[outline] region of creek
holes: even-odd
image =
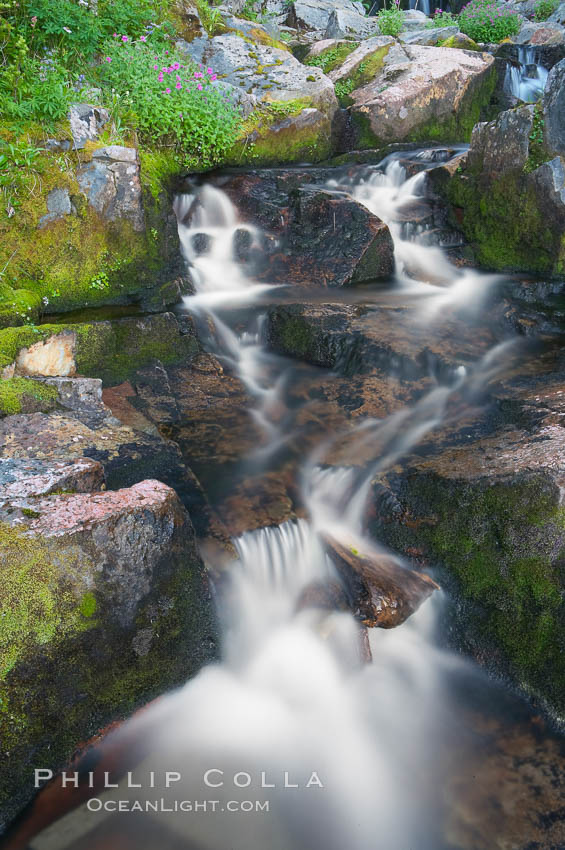
[[[538,843],[540,818],[557,809],[559,792],[550,780],[562,758],[562,742],[519,697],[454,648],[449,632],[455,609],[448,591],[436,591],[401,627],[369,630],[370,664],[364,631],[351,613],[303,604],[308,590],[332,587],[340,579],[324,542],[328,534],[358,551],[391,557],[402,570],[411,566],[367,534],[367,513],[375,478],[394,468],[406,454],[416,451],[453,416],[453,399],[458,398],[458,417],[481,404],[485,387],[517,361],[519,341],[507,332],[486,349],[477,339],[475,356],[453,369],[430,368],[428,385],[408,404],[384,415],[356,419],[336,463],[336,446],[344,434],[335,431],[331,417],[318,419],[314,434],[302,439],[300,388],[313,374],[267,348],[267,303],[325,300],[403,307],[404,332],[435,337],[453,314],[472,328],[488,321],[488,311],[480,310],[503,280],[452,262],[445,248],[450,236],[405,214],[426,195],[426,169],[434,163],[433,151],[411,151],[409,159],[420,169],[408,175],[403,153],[393,154],[377,166],[338,175],[323,187],[335,195],[353,197],[388,224],[395,243],[395,280],[382,286],[328,294],[256,281],[238,257],[237,244],[260,245],[258,230],[241,222],[237,209],[220,189],[207,185],[175,202],[181,240],[196,292],[183,301],[208,349],[243,383],[253,403],[248,415],[262,438],[234,472],[215,469],[206,490],[220,501],[241,477],[277,475],[290,460],[302,511],[279,525],[248,530],[233,539],[237,557],[216,589],[223,636],[223,657],[175,692],[164,696],[114,734],[127,741],[127,765],[134,765],[136,778],[172,770],[180,775],[168,789],[128,788],[126,781],[100,794],[102,812],[77,810],[30,842],[32,850],[133,846],[225,850],[450,850],[563,846]],[[142,812],[115,815],[111,800],[150,802]],[[399,364],[392,358],[386,366],[391,381],[399,379]],[[188,802],[190,810],[174,811],[175,800]]]

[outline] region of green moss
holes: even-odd
[[[493,65],[490,70],[477,81],[470,86],[459,104],[457,113],[451,112],[443,116],[431,119],[421,125],[402,139],[380,137],[372,126],[368,114],[357,111],[351,113],[359,141],[358,146],[362,148],[376,148],[385,146],[392,142],[439,142],[443,143],[469,141],[474,125],[484,118],[490,104],[496,85],[497,74]]]
[[[301,128],[294,126],[280,126],[287,118],[299,115],[303,110],[312,104],[308,97],[289,101],[265,101],[249,117],[244,123],[241,138],[234,146],[227,158],[227,164],[238,165],[249,163],[256,165],[273,165],[290,162],[309,161],[317,162],[327,158],[331,152],[331,137],[329,120],[327,130],[320,131],[319,127],[306,126]]]
[[[41,305],[41,300],[40,295],[26,289],[14,289],[6,284],[0,285],[0,328],[22,325],[26,323],[33,323],[37,321],[39,317]]]
[[[38,518],[40,517],[40,513],[32,509],[28,508],[23,508],[22,507],[21,512],[26,518]]]
[[[178,180],[179,176],[184,172],[179,155],[172,150],[139,149],[140,161],[140,174],[142,183],[148,190],[157,202],[166,189]]]
[[[528,158],[524,167],[524,170],[527,174],[532,172],[541,165],[551,159],[551,155],[547,152],[544,141],[544,121],[542,104],[538,102],[534,108],[533,124],[529,139]]]
[[[83,595],[79,606],[79,610],[81,615],[86,618],[91,618],[95,613],[97,609],[97,602],[95,597],[93,593],[88,591]]]
[[[562,597],[564,585],[560,570],[565,551],[556,549],[556,541],[564,540],[565,510],[559,505],[559,494],[554,485],[543,475],[523,476],[510,482],[456,482],[429,475],[415,475],[408,481],[403,497],[410,510],[411,522],[388,533],[389,541],[400,547],[412,545],[422,546],[433,560],[440,561],[457,578],[462,594],[480,606],[484,613],[475,623],[485,640],[499,646],[514,673],[526,687],[543,694],[562,709],[565,705],[565,610]]]
[[[443,47],[476,51],[480,50],[479,46],[471,39],[460,39],[458,35],[455,35],[440,42],[438,46]]]
[[[18,353],[21,349],[32,345],[39,341],[47,338],[50,334],[49,330],[44,326],[40,327],[25,325],[25,326],[14,328],[7,328],[0,330],[0,368],[8,366],[14,362]]]
[[[454,175],[447,188],[447,196],[453,207],[462,209],[462,219],[457,223],[474,249],[478,262],[485,267],[497,270],[529,270],[541,273],[556,273],[560,255],[559,236],[549,228],[537,196],[535,187],[523,172],[511,172],[494,179],[488,185],[483,185],[478,175],[463,171]]]
[[[287,52],[290,50],[287,45],[280,41],[271,37],[270,35],[259,28],[252,28],[249,33],[249,35],[253,40],[256,43],[276,49],[283,50]]]
[[[345,77],[339,80],[335,85],[335,91],[339,101],[342,106],[348,106],[351,102],[348,96],[355,90],[365,85],[373,79],[381,69],[385,58],[391,46],[387,45],[379,48],[372,53],[368,55]]]
[[[305,65],[320,67],[325,74],[329,74],[333,70],[341,65],[350,53],[351,53],[359,46],[359,42],[344,42],[321,51],[318,55],[307,60]]]

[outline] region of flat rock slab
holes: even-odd
[[[0,503],[11,500],[48,495],[55,491],[69,491],[89,493],[103,488],[105,482],[103,466],[98,462],[87,458],[81,458],[73,460],[47,461],[36,459],[14,459],[0,458]]]

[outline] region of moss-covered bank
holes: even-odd
[[[433,562],[443,565],[456,579],[462,596],[474,604],[460,633],[470,638],[472,647],[491,647],[490,655],[495,667],[506,669],[529,691],[543,697],[561,714],[565,709],[565,607],[563,600],[565,589],[565,510],[561,504],[559,488],[553,477],[545,473],[523,472],[509,478],[456,479],[417,471],[389,482],[394,493],[396,512],[378,511],[371,524],[377,536],[396,548],[412,555],[416,552]],[[379,505],[386,505],[386,500],[379,499]]]

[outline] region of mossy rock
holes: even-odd
[[[56,408],[58,396],[57,389],[34,380],[25,378],[16,377],[6,380],[0,381],[0,417],[22,413],[47,412]]]
[[[21,324],[20,314],[25,311],[35,321],[40,307],[45,312],[64,312],[87,306],[136,303],[147,304],[164,285],[176,282],[174,295],[168,290],[166,304],[161,299],[156,310],[177,302],[180,286],[185,285],[185,268],[180,252],[172,201],[171,174],[182,174],[182,168],[172,156],[148,153],[143,159],[148,174],[141,172],[146,229],[138,233],[127,220],[107,221],[89,206],[77,183],[74,171],[75,162],[69,162],[67,171],[61,171],[54,156],[44,152],[38,159],[42,177],[40,193],[29,193],[11,218],[0,212],[0,267],[5,267],[4,282],[12,291],[0,290],[0,326]],[[46,196],[54,187],[68,190],[73,206],[73,213],[39,227],[39,223],[46,212]],[[81,156],[81,163],[93,154],[92,144]]]
[[[138,319],[130,318],[117,320],[68,325],[48,324],[33,328],[27,326],[0,330],[0,369],[14,363],[20,351],[39,342],[45,342],[59,335],[72,335],[71,341],[74,354],[74,371],[82,376],[100,378],[106,386],[118,384],[128,379],[139,369],[158,360],[165,364],[187,362],[199,352],[200,346],[190,323],[180,324],[173,314],[167,313]]]
[[[115,515],[115,529],[100,520],[96,532],[106,538],[104,545],[89,530],[79,529],[52,538],[29,530],[59,500],[93,498],[89,496],[54,496],[38,500],[18,527],[0,520],[0,735],[5,759],[0,796],[0,825],[8,823],[33,794],[33,768],[39,766],[56,770],[64,766],[77,746],[113,719],[126,717],[138,705],[180,683],[215,655],[216,627],[211,602],[189,520],[171,490],[168,503],[161,509],[146,508]],[[134,548],[142,538],[148,541],[144,556],[123,549],[123,537],[129,534]],[[125,573],[121,586],[113,584],[112,569]],[[135,562],[138,581],[126,580]],[[112,497],[118,494],[100,494],[98,498]],[[104,561],[110,571],[99,569]]]
[[[563,564],[565,560],[565,510],[560,502],[559,486],[550,473],[524,471],[510,477],[456,478],[410,469],[403,477],[392,476],[388,484],[394,495],[395,515],[388,515],[384,506],[382,515],[372,521],[372,529],[377,538],[399,550],[409,553],[420,552],[434,563],[442,565],[455,580],[460,593],[472,606],[460,631],[471,638],[473,644],[492,648],[491,656],[527,690],[543,698],[561,714],[565,708],[565,617]],[[386,499],[379,499],[379,506],[386,505]]]

